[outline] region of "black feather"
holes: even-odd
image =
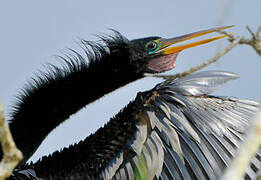
[[[59,56],[63,63],[61,67],[50,65],[48,71],[39,75],[31,80],[21,92],[11,115],[10,124],[10,128],[18,147],[24,154],[24,162],[32,155],[50,131],[79,110],[91,102],[116,89],[142,77],[142,73],[136,73],[137,69],[133,68],[130,64],[128,44],[128,40],[119,33],[115,31],[115,35],[108,38],[103,37],[101,43],[95,43],[82,40],[82,48],[87,55],[84,56],[73,50],[65,57]]]

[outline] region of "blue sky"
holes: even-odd
[[[242,0],[218,0],[176,1],[172,0],[150,1],[142,1],[138,0],[126,1],[119,0],[103,1],[99,0],[95,1],[80,0],[76,1],[62,0],[47,0],[43,1],[27,0],[20,1],[8,0],[0,0],[0,98],[4,105],[7,117],[12,105],[15,101],[15,97],[28,80],[38,74],[39,70],[44,70],[44,64],[48,63],[59,64],[53,55],[60,54],[66,52],[66,48],[78,49],[77,42],[81,37],[87,40],[97,40],[95,34],[111,33],[107,28],[114,28],[130,39],[154,35],[165,37],[172,37],[200,30],[218,26],[222,21],[224,25],[236,25],[232,30],[237,35],[249,36],[245,28],[248,24],[254,31],[261,23],[260,14],[261,0],[248,1]],[[84,138],[107,121],[134,97],[138,91],[142,91],[152,88],[161,79],[145,78],[118,90],[88,106],[64,123],[47,137],[32,159],[35,160],[44,154],[48,154],[63,147],[78,141]],[[241,78],[223,86],[214,94],[261,100],[261,85],[260,81],[261,73],[261,59],[250,47],[243,45],[235,48],[228,54],[223,57],[221,61],[205,69],[208,70],[222,70],[231,71],[239,74]],[[229,44],[225,39],[211,44],[186,50],[179,55],[176,68],[169,73],[181,72],[214,56],[220,46],[224,47]],[[224,11],[222,19],[222,11]]]

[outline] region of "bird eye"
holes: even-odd
[[[157,49],[158,46],[157,43],[153,42],[155,41],[151,41],[146,44],[146,48],[150,51],[155,51],[153,50]]]

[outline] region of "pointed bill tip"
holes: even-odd
[[[211,33],[226,29],[233,27],[235,26],[233,25],[230,26],[226,26],[214,28],[209,29],[196,32],[173,38],[167,39],[162,38],[159,42],[160,43],[162,48],[158,51],[155,53],[160,53],[164,55],[166,55],[178,52],[183,50],[186,49],[203,44],[205,44],[216,40],[221,39],[228,36],[229,35],[222,35],[211,38],[205,39],[206,40],[201,40],[183,45],[172,47],[168,47],[175,44],[181,42],[191,39],[201,36]]]

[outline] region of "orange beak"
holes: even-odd
[[[214,32],[218,30],[222,30],[233,27],[234,26],[226,26],[224,27],[212,28],[207,30],[203,30],[198,32],[192,33],[177,37],[168,39],[162,38],[158,40],[156,40],[160,48],[156,51],[155,50],[155,54],[160,53],[164,55],[172,54],[178,52],[182,51],[182,50],[190,48],[196,46],[208,43],[222,38],[227,37],[227,35],[222,35],[211,38],[198,41],[182,45],[176,46],[171,46],[177,43],[181,42],[198,37],[204,35]]]

